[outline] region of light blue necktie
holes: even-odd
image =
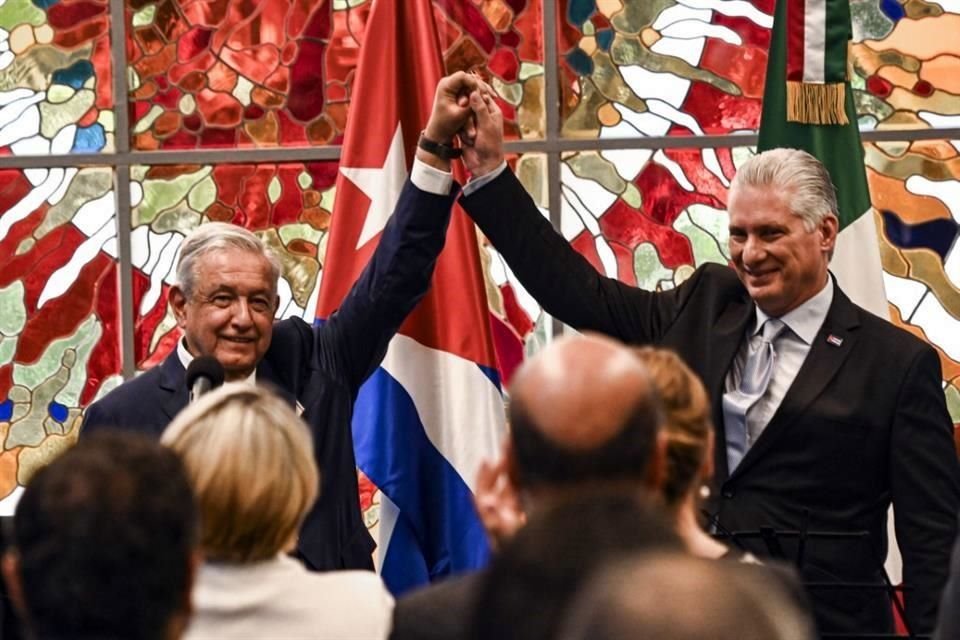
[[[782,321],[771,317],[763,324],[761,341],[756,346],[750,344],[738,386],[723,395],[723,410],[729,472],[731,475],[743,458],[748,448],[748,429],[746,419],[747,412],[765,393],[772,377],[776,361],[774,342],[785,327]]]

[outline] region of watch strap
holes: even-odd
[[[449,160],[461,157],[462,153],[461,149],[450,145],[434,141],[426,137],[425,132],[421,132],[418,142],[418,147],[423,150],[442,159]]]

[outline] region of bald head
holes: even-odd
[[[649,404],[651,382],[644,366],[627,348],[607,338],[590,335],[563,338],[552,344],[520,369],[512,386],[512,406],[520,408],[530,417],[543,436],[558,446],[575,451],[586,451],[602,445],[620,433],[639,403]]]
[[[655,454],[660,421],[660,410],[652,382],[642,362],[626,347],[610,339],[592,335],[562,338],[554,343],[522,366],[512,383],[510,412],[512,440],[519,484],[528,489],[537,484],[556,485],[631,480],[647,481],[651,461]]]

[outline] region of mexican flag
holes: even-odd
[[[758,146],[759,151],[780,147],[801,148],[818,158],[828,169],[836,186],[839,206],[840,233],[831,268],[844,292],[856,303],[877,315],[888,319],[889,313],[883,283],[879,247],[864,165],[864,157],[847,69],[848,43],[852,34],[849,0],[777,0],[767,71]]]

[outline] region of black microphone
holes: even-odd
[[[194,402],[202,395],[223,384],[225,375],[222,365],[213,356],[205,355],[192,360],[186,371],[186,383],[190,393],[190,403]]]

